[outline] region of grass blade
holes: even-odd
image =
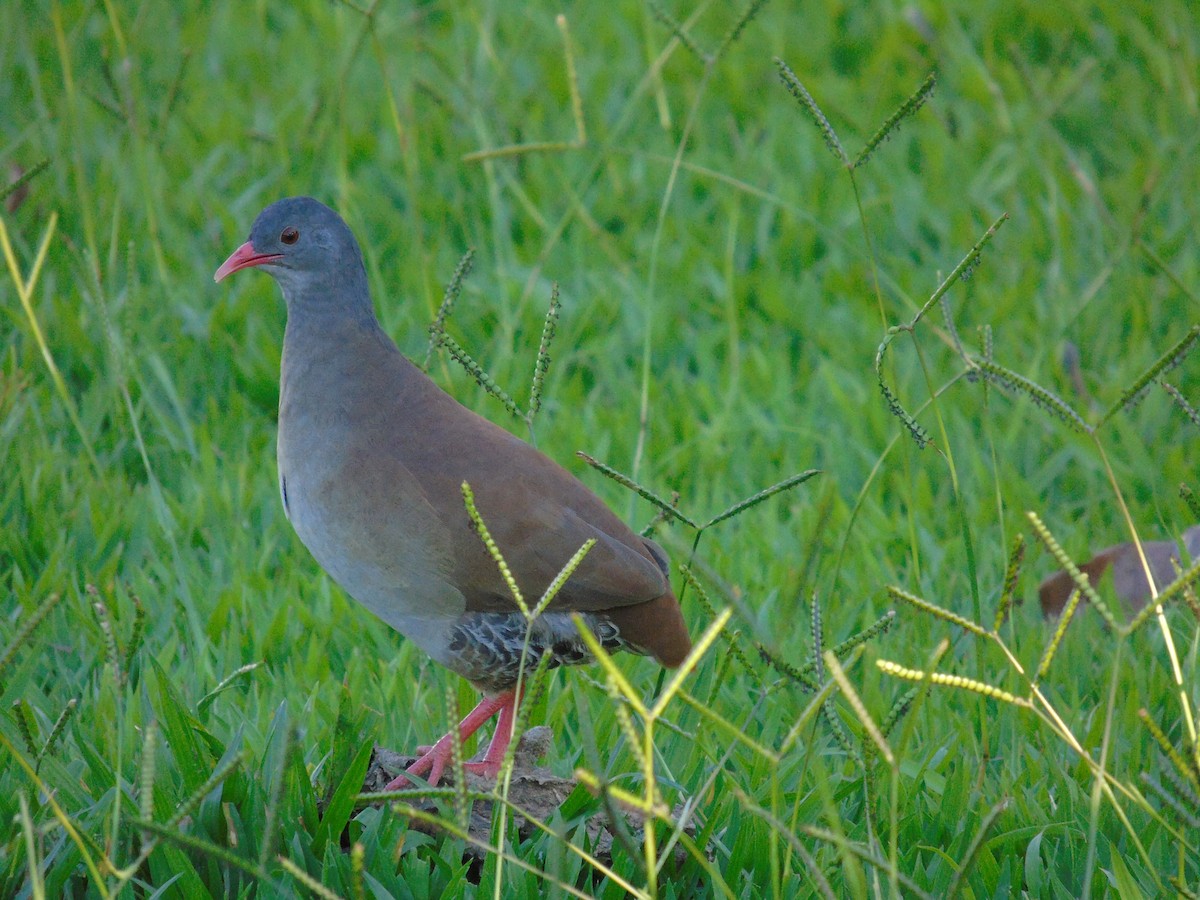
[[[1158,359],[1129,387],[1124,391],[1118,400],[1101,418],[1099,424],[1103,424],[1116,414],[1140,401],[1148,390],[1152,382],[1179,366],[1195,347],[1200,335],[1200,324],[1191,327],[1184,337]]]
[[[820,470],[811,469],[794,475],[764,489],[736,503],[700,526],[700,530],[705,530],[714,525],[731,518],[781,492],[786,491],[820,474]]]
[[[642,486],[627,476],[581,451],[577,451],[576,455],[588,464],[619,484],[631,490],[660,509],[666,515],[699,530],[700,526],[682,513],[670,503]]]
[[[524,418],[518,406],[511,396],[501,388],[479,363],[474,360],[449,334],[442,332],[437,339],[438,345],[445,348],[451,357],[467,371],[486,392],[501,402],[511,415],[518,418]]]
[[[820,131],[829,149],[843,165],[849,165],[850,161],[834,129],[823,112],[796,75],[782,59],[776,58],[775,62],[784,85],[807,112]]]
[[[961,615],[934,604],[897,586],[888,586],[887,590],[890,596],[894,599],[902,601],[928,614],[963,628],[968,631],[979,636],[985,636],[989,633],[980,625]]]
[[[544,321],[542,334],[535,363],[531,389],[529,411],[526,418],[530,422],[541,408],[542,394],[545,377],[550,365],[549,351],[556,334],[557,322],[561,308],[558,285],[556,282],[552,287],[551,301]]]
[[[20,175],[7,185],[0,189],[0,201],[6,200],[11,196],[22,190],[32,179],[49,167],[50,159],[44,159]],[[19,203],[19,199],[13,202]]]
[[[991,808],[982,820],[963,857],[958,862],[954,876],[946,892],[946,896],[950,898],[957,897],[964,884],[966,878],[969,874],[986,837],[999,817],[1009,806],[1010,800],[1005,798]]]
[[[445,324],[461,291],[463,283],[472,270],[474,261],[474,250],[469,248],[460,259],[450,280],[445,289],[442,301],[433,321],[428,329],[430,336],[425,360],[422,368],[427,371],[434,352],[440,344],[442,336],[445,335]]]
[[[14,635],[0,655],[0,685],[4,682],[7,676],[7,670],[17,652],[30,638],[33,633],[58,603],[61,598],[61,594],[56,592],[50,594],[24,619]]]
[[[732,614],[732,608],[726,607],[693,644],[692,649],[682,663],[672,673],[670,678],[649,711],[649,717],[653,719],[660,718],[673,697],[682,687],[683,682],[689,677],[700,661],[724,630]]]
[[[885,673],[908,681],[921,682],[927,680],[931,683],[963,689],[1016,706],[1032,708],[1032,703],[1026,699],[1015,695],[989,684],[970,678],[938,672],[926,672],[910,669],[890,661],[881,659],[876,661],[877,667]]]
[[[1184,413],[1194,425],[1200,427],[1200,412],[1188,402],[1177,388],[1165,381],[1161,381],[1160,386],[1170,395],[1177,405]]]
[[[473,524],[479,537],[498,568],[513,599],[528,621],[532,615],[512,572],[476,506],[473,491],[465,480],[461,485],[461,489],[467,513]]]
[[[63,404],[80,440],[82,446],[95,472],[100,475],[101,467],[72,396],[50,350],[33,306],[33,291],[39,279],[58,220],[58,215],[55,211],[50,216],[28,277],[23,277],[10,241],[5,220],[0,216],[0,245],[6,260],[11,277],[29,325],[60,399]]]
[[[1091,434],[1093,430],[1073,408],[1058,396],[1027,378],[994,362],[977,358],[972,361],[979,373],[989,381],[1014,392],[1025,394],[1040,408],[1050,413],[1081,433]]]
[[[341,835],[353,813],[356,799],[362,789],[374,746],[373,740],[368,739],[362,743],[333,793],[312,839],[311,851],[316,858],[322,859],[328,846],[337,846]]]
[[[896,111],[891,114],[862,149],[852,163],[852,168],[857,168],[865,164],[879,146],[893,135],[903,121],[916,113],[926,102],[932,94],[936,84],[936,72],[931,71],[915,92],[906,99]]]
[[[1035,512],[1029,511],[1027,516],[1037,535],[1061,567],[1114,631],[1121,632],[1123,629],[1106,603],[1092,585],[1086,573],[1082,572],[1067,555],[1059,543]]]

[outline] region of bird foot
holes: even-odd
[[[384,791],[400,791],[404,788],[415,786],[409,775],[423,779],[432,787],[436,787],[454,757],[454,753],[448,741],[445,746],[432,745],[417,749],[420,755],[414,763],[393,779],[384,787]],[[463,771],[493,781],[497,779],[504,764],[504,754],[494,760],[489,756],[462,764]]]
[[[485,697],[480,703],[458,726],[460,744],[485,722],[499,712],[497,726],[483,759],[464,763],[465,771],[495,780],[500,770],[512,736],[517,698],[514,692],[506,692],[495,697]],[[414,784],[410,776],[424,778],[431,787],[437,785],[453,756],[453,731],[439,739],[433,746],[418,748],[419,758],[402,773],[385,786],[386,791],[399,790]]]
[[[409,776],[423,779],[431,786],[436,786],[447,768],[451,765],[453,754],[451,742],[444,738],[431,747],[418,748],[419,757],[402,773],[385,786],[384,791],[400,790],[415,785]],[[492,758],[491,747],[482,760],[463,762],[464,771],[493,781],[497,779],[503,763],[503,749],[498,758]]]

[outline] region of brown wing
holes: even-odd
[[[528,516],[495,516],[497,527],[490,529],[523,591],[530,591],[529,602],[534,603],[577,551],[589,540],[594,541],[590,550],[552,601],[549,608],[563,610],[597,611],[649,601],[667,592],[669,587],[663,572],[649,555],[622,541],[622,536],[641,543],[636,536],[610,533],[586,520],[572,508],[559,506],[550,495],[532,495],[526,504]],[[494,562],[489,557],[477,582],[507,593]],[[506,498],[484,488],[476,499],[485,522],[489,521],[486,507]],[[468,607],[477,601],[482,605],[489,605],[488,596],[469,597]]]
[[[461,406],[397,353],[404,371],[403,388],[389,414],[403,421],[402,427],[387,427],[388,440],[402,465],[415,477],[445,528],[453,570],[447,575],[464,596],[469,611],[512,611],[515,603],[494,560],[489,555],[466,512],[461,491],[463,481],[471,485],[478,509],[528,602],[532,607],[576,551],[590,538],[595,544],[552,603],[551,609],[606,612],[621,626],[623,635],[669,665],[677,664],[690,647],[687,631],[665,572],[665,555],[661,549],[632,532],[593,492],[551,459],[503,429]]]

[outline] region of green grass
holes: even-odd
[[[0,646],[0,897],[304,896],[301,876],[341,897],[625,895],[623,885],[657,896],[1147,896],[1200,890],[1200,813],[1182,781],[1196,774],[1200,631],[1179,597],[1132,634],[1083,607],[1032,694],[1030,680],[1054,631],[1036,608],[1036,582],[1058,567],[1025,514],[1033,510],[1075,561],[1118,541],[1175,537],[1196,520],[1177,488],[1196,481],[1197,426],[1157,384],[1134,406],[1122,395],[1200,320],[1199,32],[1189,3],[909,4],[769,3],[726,45],[738,13],[724,4],[567,4],[568,44],[550,5],[376,3],[150,3],[14,1],[0,5],[0,171],[49,163],[3,223],[18,268],[0,273],[4,347],[0,370]],[[688,814],[697,831],[683,838],[666,815],[648,842],[618,843],[608,874],[583,858],[585,820],[607,804],[580,788],[538,834],[470,869],[461,837],[425,837],[391,808],[352,809],[370,742],[407,750],[447,727],[447,690],[465,707],[475,695],[350,601],[315,565],[282,516],[272,455],[283,307],[270,279],[248,275],[214,287],[210,276],[268,201],[306,192],[341,209],[363,243],[381,322],[419,362],[446,285],[468,247],[476,259],[446,329],[524,409],[553,283],[563,302],[534,437],[639,528],[656,508],[572,456],[582,449],[703,522],[757,491],[813,467],[822,473],[703,532],[677,524],[656,533],[711,597],[711,614],[690,585],[683,603],[697,637],[729,606],[734,614],[680,684],[633,656],[613,661],[633,696],[616,705],[607,667],[554,673],[530,717],[555,727],[549,766]],[[945,299],[966,353],[957,352],[939,305],[890,340],[878,372],[935,444],[920,450],[882,396],[873,364],[889,327],[906,324],[1003,213],[1009,216]],[[852,158],[936,69],[935,93],[850,175],[780,78],[773,57],[788,63]],[[460,400],[524,435],[529,432],[442,352],[430,373]],[[977,371],[993,362],[1039,385],[1083,417],[1085,432]],[[877,661],[969,679],[1032,702],[1029,708],[952,685],[905,682]],[[991,633],[1017,535],[1029,543],[1008,620]],[[1194,407],[1200,399],[1200,367],[1193,352],[1165,376]],[[836,660],[820,655],[895,608],[894,624]],[[569,68],[577,70],[583,135],[574,115]],[[1079,379],[1062,364],[1067,348],[1078,348]],[[924,609],[895,599],[890,585],[923,599]],[[1183,761],[1170,763],[1148,720]],[[982,624],[975,635],[938,610]],[[25,280],[46,248],[24,308]]]

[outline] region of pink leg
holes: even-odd
[[[499,711],[500,716],[495,732],[482,761],[464,764],[465,770],[493,778],[498,774],[506,751],[511,740],[516,708],[519,699],[514,691],[507,691],[494,697],[485,697],[458,725],[460,745]],[[430,748],[421,748],[424,752],[409,768],[386,786],[385,791],[397,790],[412,784],[406,775],[423,776],[432,787],[437,785],[453,754],[453,732],[445,735]]]
[[[499,710],[499,718],[493,735],[483,759],[477,763],[465,763],[467,770],[495,779],[498,775],[513,735],[516,710],[519,700],[514,691],[510,701],[505,703]]]

